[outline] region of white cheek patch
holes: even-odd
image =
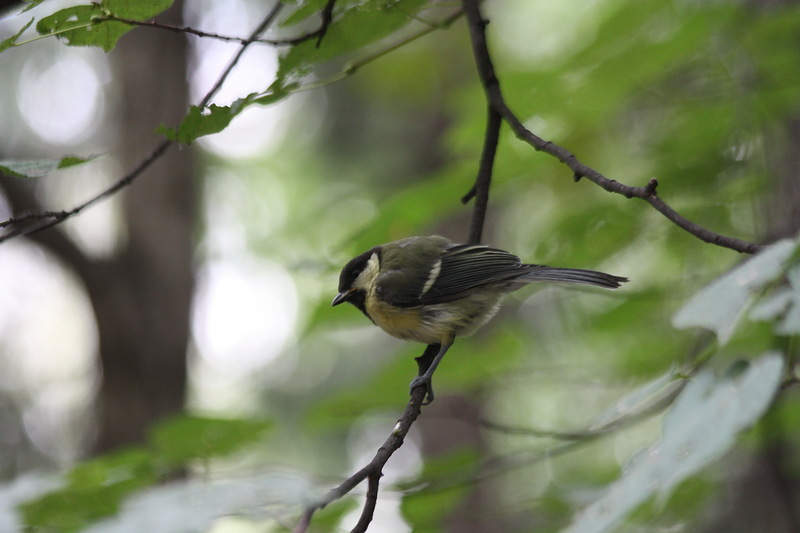
[[[359,289],[368,290],[372,285],[379,272],[379,261],[377,253],[373,253],[370,257],[365,267],[353,283],[353,287]]]
[[[440,274],[442,263],[440,258],[434,265],[430,272],[427,280],[423,287],[421,292],[420,297],[427,293],[431,288]]]

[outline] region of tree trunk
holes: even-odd
[[[155,421],[183,409],[186,386],[186,352],[190,330],[189,315],[193,284],[192,252],[196,201],[195,183],[189,150],[171,149],[126,191],[124,205],[127,230],[127,243],[121,254],[86,282],[97,317],[103,378],[98,400],[98,435],[94,450],[101,451],[142,440],[148,427]],[[118,154],[124,169],[130,169],[149,153],[159,139],[152,133],[160,123],[176,123],[187,110],[187,43],[183,36],[162,31],[138,29],[123,37],[112,57],[115,78],[120,86],[121,128]],[[166,23],[180,24],[182,2],[178,2],[162,18]]]
[[[109,259],[88,258],[58,227],[32,235],[31,239],[54,254],[82,280],[92,304],[97,322],[102,379],[97,398],[96,436],[93,451],[98,452],[142,441],[148,429],[155,421],[183,409],[186,386],[186,354],[190,330],[189,315],[193,284],[193,235],[196,207],[195,183],[189,151],[172,148],[123,191],[125,238],[117,254]],[[153,132],[160,123],[176,123],[187,110],[187,92],[186,72],[187,44],[184,36],[140,27],[124,36],[109,57],[112,63],[117,115],[110,119],[118,128],[119,145],[114,151],[123,173],[133,168],[162,140]],[[16,213],[42,210],[29,183],[9,179],[2,185]],[[182,2],[176,2],[170,11],[160,18],[167,23],[179,24]]]

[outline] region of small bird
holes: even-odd
[[[615,289],[629,279],[591,270],[553,267],[523,263],[520,258],[508,252],[479,244],[456,244],[442,236],[415,236],[376,246],[350,260],[341,271],[337,295],[332,302],[332,307],[347,301],[360,310],[376,325],[394,337],[426,344],[439,350],[427,370],[411,382],[411,390],[425,386],[427,403],[433,401],[432,374],[456,337],[469,336],[493,317],[505,296],[533,281],[580,283]]]

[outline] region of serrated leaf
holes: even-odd
[[[33,23],[34,19],[33,18],[25,24],[17,33],[10,37],[0,42],[0,52],[4,51],[12,47],[17,46],[16,42],[19,38]]]
[[[153,430],[150,439],[162,458],[170,463],[179,464],[196,459],[203,459],[227,454],[258,439],[271,424],[265,422],[248,420],[209,418],[183,415],[158,425]]]
[[[23,160],[0,160],[0,173],[10,176],[24,178],[41,178],[57,170],[66,168],[92,161],[99,156],[91,156],[86,158],[75,156],[66,156],[59,160],[49,159]]]
[[[610,486],[605,495],[580,512],[566,532],[576,533],[609,531],[638,506],[654,495],[665,499],[679,483],[704,468],[732,446],[739,432],[752,426],[766,411],[780,385],[783,372],[783,357],[777,352],[768,352],[734,376],[716,378],[709,372],[701,372],[686,386],[664,419],[661,441],[633,457],[624,470],[624,475]]]
[[[680,328],[699,326],[716,332],[720,344],[726,343],[731,337],[746,306],[753,296],[780,276],[784,270],[788,261],[797,250],[796,240],[785,239],[777,242],[722,276],[700,291],[673,317],[673,327]]]

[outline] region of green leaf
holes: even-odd
[[[290,78],[302,74],[312,65],[359,49],[388,35],[411,20],[409,14],[415,13],[426,0],[402,0],[389,4],[382,0],[370,0],[350,8],[338,19],[331,24],[321,46],[317,48],[317,40],[313,39],[294,46],[281,60],[275,82],[264,93],[252,93],[235,101],[230,107],[213,105],[206,108],[192,107],[180,125],[176,129],[161,125],[156,132],[165,135],[168,139],[186,144],[190,144],[199,137],[220,132],[228,126],[232,119],[252,104],[271,104],[281,99],[297,88],[298,83]]]
[[[225,129],[229,124],[235,115],[231,107],[225,106],[218,106],[213,104],[204,110],[197,106],[192,106],[182,122],[177,129],[169,128],[163,125],[157,129],[157,133],[163,134],[170,140],[180,142],[184,144],[190,144],[199,137],[219,132]]]
[[[276,527],[263,524],[242,528],[223,527],[218,521],[225,517],[250,518],[261,521],[267,516],[290,509],[298,509],[306,500],[302,499],[309,494],[309,486],[302,477],[296,475],[263,471],[246,478],[224,479],[214,480],[196,479],[159,485],[143,491],[125,501],[116,515],[105,519],[92,527],[83,529],[83,533],[198,533],[212,531],[280,531]],[[336,531],[335,526],[327,529],[314,529],[314,531]],[[347,508],[339,505],[339,514]],[[318,525],[315,514],[314,525]]]
[[[726,343],[732,335],[739,320],[751,298],[782,274],[789,260],[797,250],[797,241],[786,239],[773,244],[731,271],[720,277],[698,293],[673,317],[673,325],[677,328],[697,326],[704,327],[715,332],[721,344]]]
[[[100,5],[92,4],[66,8],[40,20],[35,27],[40,35],[54,35],[65,40],[69,46],[95,46],[100,47],[107,52],[113,49],[120,37],[134,27],[120,22],[104,20],[106,13]]]
[[[100,5],[113,15],[123,18],[142,21],[150,19],[165,11],[171,7],[175,0],[103,0]]]
[[[281,22],[280,27],[287,27],[298,23],[321,11],[326,4],[328,0],[307,0],[301,4],[299,8],[294,11],[291,15]]]
[[[231,106],[220,106],[213,104],[204,109],[197,106],[192,106],[180,125],[176,128],[170,128],[164,125],[159,126],[155,132],[166,136],[170,140],[189,145],[198,138],[210,134],[218,133],[226,128],[234,118],[252,104],[268,105],[285,97],[295,85],[285,88],[274,86],[264,93],[252,93],[235,101]]]
[[[152,431],[151,441],[162,459],[172,464],[182,464],[193,459],[205,459],[230,453],[243,446],[259,439],[270,424],[266,422],[248,420],[207,418],[195,416],[183,415],[157,425]]]
[[[116,512],[124,498],[135,490],[153,484],[156,479],[152,466],[151,454],[140,448],[133,448],[113,453],[79,465],[68,476],[68,483],[62,488],[22,505],[20,509],[23,515],[26,525],[48,531],[71,532],[80,530],[88,523]]]
[[[318,48],[316,39],[305,41],[293,47],[281,58],[277,77],[279,81],[290,80],[294,77],[304,75],[310,66],[356,51],[389,35],[412,20],[410,16],[418,11],[421,6],[425,4],[425,0],[399,0],[391,3],[384,0],[369,0],[361,4],[349,8],[336,20],[331,23],[325,36]]]
[[[664,419],[661,441],[633,457],[624,470],[624,475],[610,486],[605,495],[580,512],[573,524],[565,531],[569,533],[609,531],[632,511],[655,494],[664,500],[679,483],[707,466],[732,446],[739,432],[753,425],[766,411],[780,385],[783,371],[783,358],[779,353],[769,352],[734,376],[716,378],[709,372],[701,372],[686,386]]]
[[[129,24],[108,19],[109,15],[136,20],[145,20],[153,17],[170,7],[174,0],[104,0],[99,4],[81,5],[64,9],[40,20],[37,24],[36,28],[40,35],[55,35],[66,40],[69,46],[99,46],[107,52],[113,49],[120,37],[135,27]]]
[[[258,439],[269,425],[265,422],[245,420],[227,420],[189,416],[179,416],[158,425],[152,430],[150,446],[126,449],[96,458],[78,465],[67,476],[67,483],[61,488],[22,505],[21,509],[26,524],[46,530],[72,532],[84,528],[86,524],[117,512],[123,500],[134,492],[157,483],[160,477],[173,471],[173,467],[182,466],[192,460],[228,454]]]
[[[41,178],[57,170],[74,166],[92,161],[100,156],[81,157],[75,156],[65,156],[59,160],[47,159],[25,160],[0,160],[0,173],[10,176],[25,178]]]
[[[25,24],[17,33],[10,37],[0,42],[0,52],[4,51],[12,47],[17,46],[16,41],[22,34],[26,30],[30,27],[34,20],[33,18]]]

